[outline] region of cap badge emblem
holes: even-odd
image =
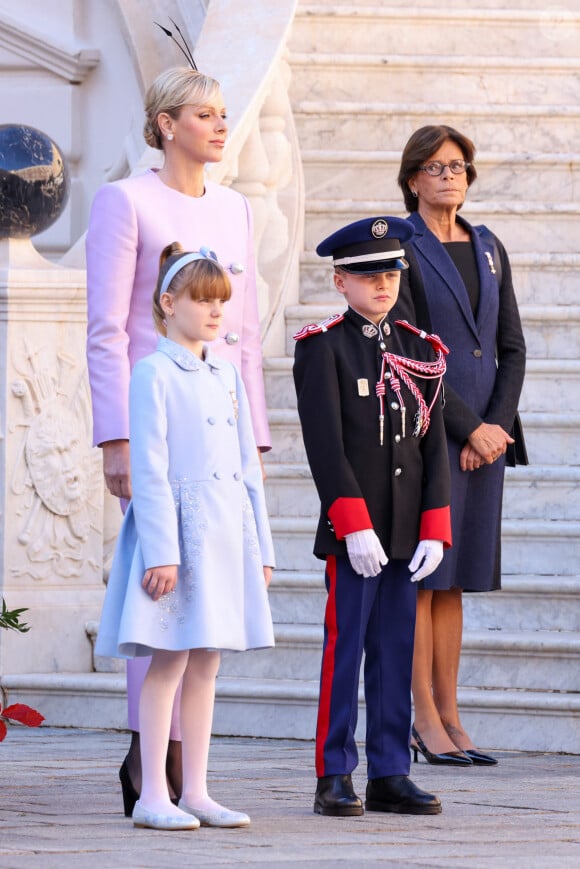
[[[378,329],[371,324],[364,324],[362,327],[362,332],[365,337],[370,338],[374,338],[378,333]]]
[[[371,227],[371,232],[374,238],[383,238],[388,232],[388,226],[387,222],[383,219],[378,219],[374,221]]]

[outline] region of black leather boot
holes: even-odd
[[[365,807],[368,811],[401,813],[406,814],[440,814],[442,809],[439,797],[421,790],[406,775],[395,775],[369,780],[367,785]]]
[[[314,804],[314,812],[326,816],[362,816],[364,812],[361,800],[354,791],[350,774],[342,775],[331,775],[318,778],[317,786]]]

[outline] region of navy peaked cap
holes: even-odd
[[[325,239],[317,246],[316,253],[320,256],[332,256],[334,265],[352,273],[369,274],[387,271],[407,269],[409,265],[404,258],[403,244],[411,238],[414,233],[413,223],[405,219],[386,216],[379,216],[360,220],[341,228]]]

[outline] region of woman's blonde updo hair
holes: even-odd
[[[220,299],[228,302],[231,296],[231,284],[228,276],[222,267],[214,260],[210,258],[204,258],[188,263],[174,275],[165,291],[176,297],[188,292],[190,298],[194,300],[205,299]],[[172,265],[189,252],[184,250],[179,242],[174,242],[165,247],[161,253],[159,263],[159,275],[153,298],[153,317],[156,329],[162,336],[167,334],[165,318],[165,314],[160,302],[161,288],[165,276]]]
[[[158,123],[158,114],[165,113],[174,119],[178,118],[182,107],[186,104],[202,105],[213,99],[220,90],[220,84],[214,79],[188,67],[180,67],[167,70],[158,76],[148,90],[145,99],[145,111],[146,119],[143,133],[146,143],[152,148],[163,150],[163,140]]]

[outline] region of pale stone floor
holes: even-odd
[[[479,767],[458,771],[421,764],[413,765],[412,775],[420,786],[438,793],[443,801],[443,815],[431,817],[372,814],[350,819],[324,818],[313,814],[313,743],[287,740],[235,738],[214,738],[211,751],[210,770],[212,796],[251,814],[252,826],[242,830],[203,829],[176,833],[137,830],[122,814],[117,772],[128,743],[127,733],[47,728],[33,730],[12,726],[0,748],[0,867],[100,867],[217,867],[237,864],[259,867],[342,865],[350,867],[388,865],[398,867],[580,867],[580,756],[507,752],[499,752],[500,764],[494,768]],[[364,765],[353,776],[359,793],[364,796]]]

